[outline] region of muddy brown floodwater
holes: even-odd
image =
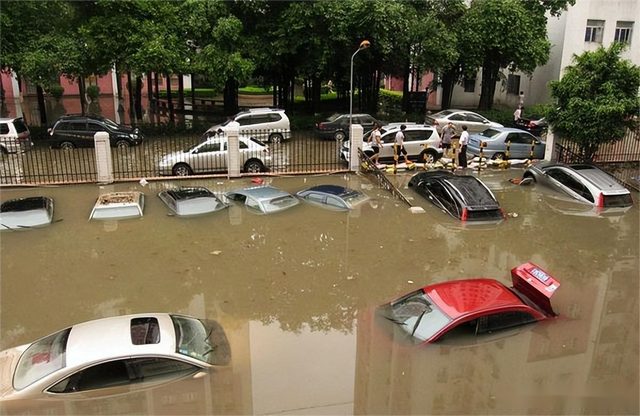
[[[155,193],[168,184],[197,184],[218,192],[250,184],[250,179],[155,182],[143,187],[136,183],[30,189],[3,189],[1,199],[38,195],[54,197],[57,222],[46,228],[1,234],[1,349],[31,342],[66,326],[101,317],[144,312],[176,312],[218,320],[228,334],[233,364],[210,376],[180,380],[154,388],[138,388],[116,396],[81,396],[3,403],[2,413],[57,414],[638,414],[639,315],[639,214],[637,205],[623,214],[603,216],[536,186],[519,188],[507,181],[523,173],[516,169],[505,172],[484,172],[480,176],[495,193],[506,213],[518,214],[493,227],[464,227],[406,188],[409,176],[399,175],[392,178],[425,214],[414,214],[365,176],[348,175],[276,178],[268,182],[291,193],[316,184],[334,183],[362,190],[374,198],[359,210],[347,213],[326,211],[305,203],[271,216],[255,216],[240,205],[203,217],[188,219],[172,217]],[[546,269],[562,283],[552,302],[561,318],[485,337],[465,338],[453,343],[409,348],[393,340],[395,335],[374,319],[374,307],[427,284],[463,278],[491,277],[510,285],[510,268],[531,261]],[[87,221],[96,196],[107,191],[139,189],[148,195],[143,219],[103,222]]]

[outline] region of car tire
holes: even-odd
[[[115,147],[121,149],[128,148],[132,145],[127,140],[121,139],[116,142]]]
[[[417,161],[420,163],[435,163],[438,159],[438,154],[436,151],[429,149],[430,150],[426,150],[423,154],[422,160]]]
[[[343,141],[345,138],[346,140],[346,135],[344,131],[339,131],[341,130],[334,132],[333,138],[337,141]]]
[[[276,134],[272,134],[269,138],[269,141],[272,143],[279,143],[283,141],[283,137],[282,134],[278,133],[274,133]]]
[[[185,163],[178,163],[172,168],[172,172],[173,176],[188,176],[192,174],[193,174],[193,172],[189,165]]]
[[[492,158],[494,160],[505,160],[506,156],[505,157],[505,153],[499,152],[497,153],[495,153]]]
[[[73,142],[67,141],[65,141],[60,143],[59,148],[63,150],[72,150],[76,148],[76,146]]]
[[[246,162],[244,166],[244,172],[249,173],[260,173],[264,171],[264,164],[260,161],[255,159],[251,159]]]

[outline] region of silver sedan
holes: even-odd
[[[458,135],[462,132],[462,126],[467,126],[468,131],[470,134],[475,133],[479,133],[488,128],[498,128],[503,127],[503,125],[489,120],[479,114],[465,110],[447,109],[426,117],[425,124],[435,126],[440,135],[442,132],[442,128],[450,122],[452,122]]]

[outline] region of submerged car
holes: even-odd
[[[408,185],[434,205],[455,218],[465,221],[475,221],[490,222],[499,221],[504,218],[504,213],[493,194],[485,184],[473,176],[465,175],[456,175],[447,171],[428,171],[418,173],[411,178]]]
[[[228,204],[224,203],[214,194],[206,188],[202,187],[180,187],[159,191],[158,196],[177,216],[186,216],[199,215],[217,211],[228,207]]]
[[[292,195],[286,192],[270,186],[260,186],[241,189],[228,192],[225,195],[228,199],[238,201],[244,201],[247,208],[255,213],[269,214],[285,210],[298,204],[299,200]]]
[[[532,178],[536,182],[554,189],[569,196],[578,201],[598,207],[604,208],[617,207],[627,207],[633,205],[633,199],[629,190],[622,186],[612,176],[593,165],[585,164],[568,164],[544,161],[530,165],[524,172],[523,178]]]
[[[533,159],[544,159],[546,143],[541,141],[530,133],[519,129],[509,128],[491,128],[485,130],[481,133],[470,136],[467,148],[467,152],[473,155],[479,155],[481,148],[483,152],[484,157],[501,160],[505,158],[507,150],[507,146],[510,141],[509,152],[509,157],[513,159],[523,159],[531,157],[532,144],[534,147]]]
[[[551,307],[550,299],[561,284],[543,269],[532,263],[527,263],[511,269],[513,287],[509,288],[496,280],[484,278],[452,281],[430,285],[406,295],[379,308],[379,313],[399,327],[414,344],[434,342],[456,328],[463,326],[476,334],[480,334],[545,320],[558,316]]]
[[[0,230],[16,230],[29,229],[49,225],[52,221],[54,213],[53,199],[46,197],[29,197],[9,200],[3,203],[0,207]]]
[[[201,173],[227,171],[227,146],[228,140],[225,135],[213,137],[186,149],[170,153],[162,157],[158,164],[158,170],[161,175],[186,176]],[[256,139],[240,136],[239,141],[240,165],[244,172],[257,173],[266,171],[270,165],[271,159],[269,146]]]
[[[65,398],[82,397],[82,393],[97,390],[108,391],[141,383],[162,383],[185,377],[195,376],[202,371],[212,370],[219,366],[225,366],[230,362],[231,354],[229,344],[223,329],[216,321],[199,319],[184,315],[160,313],[119,316],[91,321],[72,326],[28,344],[2,351],[0,357],[3,376],[0,382],[0,401],[29,398]]]
[[[144,209],[144,194],[140,192],[116,192],[100,195],[97,199],[93,209],[90,215],[90,219],[110,220],[134,218],[142,217]]]
[[[498,128],[503,127],[501,124],[491,121],[479,114],[467,110],[450,109],[444,110],[426,117],[425,124],[433,126],[437,128],[438,133],[441,133],[444,126],[451,122],[454,126],[459,136],[462,130],[462,126],[467,126],[468,132],[470,133],[478,133],[483,131],[488,128]]]
[[[326,208],[336,210],[347,210],[352,209],[369,199],[368,196],[356,190],[341,186],[335,185],[319,185],[298,192],[296,195],[300,198]]]

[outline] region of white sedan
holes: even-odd
[[[99,390],[103,394],[115,393],[123,387],[142,382],[159,384],[185,377],[198,377],[203,371],[228,364],[231,356],[229,344],[221,326],[215,321],[198,319],[182,315],[158,313],[131,315],[101,319],[75,325],[40,339],[32,343],[0,352],[0,401],[29,398],[48,397],[70,398],[91,391]]]

